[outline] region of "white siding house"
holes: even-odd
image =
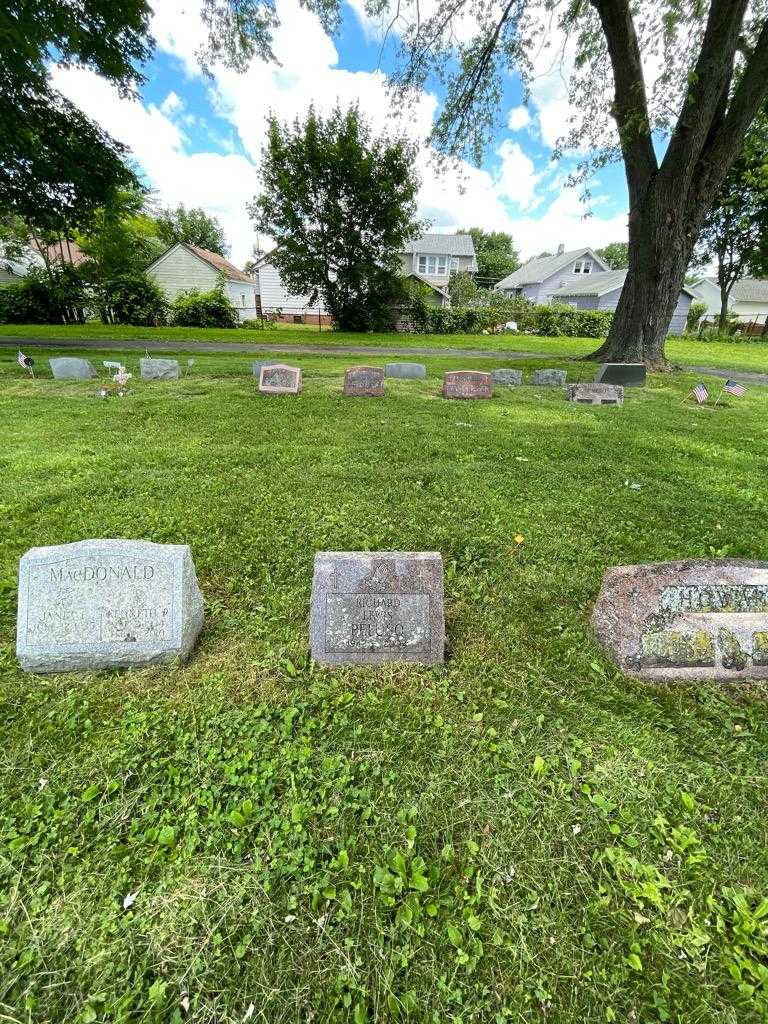
[[[258,289],[255,281],[220,255],[187,243],[176,243],[149,266],[146,273],[157,282],[170,302],[180,294],[191,289],[207,291],[216,287],[223,274],[224,278],[224,291],[237,310],[241,320],[255,319],[259,314]]]
[[[291,293],[285,285],[277,269],[269,260],[269,255],[265,255],[256,266],[256,285],[259,294],[262,312],[265,316],[277,314],[282,322],[315,323],[328,323],[329,319],[318,300],[312,300],[310,296]]]
[[[729,299],[729,309],[743,322],[754,322],[763,324],[768,316],[768,280],[749,278],[744,278],[734,284]],[[712,317],[720,314],[721,302],[719,285],[710,278],[700,278],[689,287],[695,294],[696,300],[707,303],[707,316]]]

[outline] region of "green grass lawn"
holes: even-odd
[[[75,327],[48,325],[0,325],[0,337],[59,338],[118,341],[123,339],[184,342],[189,340],[191,349],[197,341],[211,341],[308,346],[404,347],[545,353],[555,358],[581,356],[595,350],[599,342],[593,339],[555,338],[527,335],[422,335],[387,333],[353,334],[304,326],[276,325],[263,330],[237,329],[228,331],[213,329],[114,327],[91,323]],[[768,342],[750,341],[722,343],[672,338],[667,344],[667,355],[674,363],[768,373]]]
[[[178,383],[136,383],[130,398],[99,401],[94,383],[24,379],[11,351],[0,351],[0,513],[0,722],[0,1020],[28,1024],[107,1022],[500,1024],[507,1021],[738,1024],[768,1020],[767,687],[651,686],[618,674],[592,637],[587,620],[606,566],[713,554],[767,559],[768,390],[755,387],[715,412],[680,404],[695,376],[656,375],[621,408],[571,406],[558,391],[527,387],[499,392],[487,402],[449,402],[439,398],[439,372],[467,361],[429,358],[426,382],[388,381],[385,400],[344,399],[340,392],[345,359],[301,355],[305,392],[296,398],[258,396],[243,355],[198,356],[192,374]],[[190,544],[206,601],[206,627],[188,666],[70,676],[24,676],[14,652],[17,563],[26,548],[90,537],[124,537]],[[446,565],[447,662],[444,668],[320,669],[307,660],[312,556],[322,549],[439,550]],[[569,374],[591,376],[594,367],[572,363]]]

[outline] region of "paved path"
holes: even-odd
[[[185,341],[147,341],[136,339],[96,339],[78,340],[72,339],[9,337],[0,337],[0,348],[53,348],[108,351],[192,352],[196,351],[207,354],[226,353],[259,354],[313,354],[410,357],[417,356],[482,358],[509,361],[525,359],[570,360],[569,356],[560,356],[556,353],[420,347],[387,347],[323,345],[311,346],[264,343]],[[768,373],[724,369],[696,366],[683,366],[686,371],[725,379],[729,377],[743,382],[768,386]]]

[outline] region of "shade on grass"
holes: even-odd
[[[656,376],[620,408],[571,405],[556,388],[499,389],[491,402],[451,402],[439,398],[441,372],[463,362],[429,359],[427,381],[387,381],[387,398],[361,402],[341,397],[344,360],[300,356],[305,392],[291,400],[257,395],[246,357],[202,356],[181,382],[135,383],[132,397],[99,401],[95,383],[31,380],[1,352],[0,398],[4,443],[0,453],[0,721],[0,1007],[10,1020],[259,1022],[682,1021],[739,1023],[765,1020],[768,955],[765,763],[768,722],[764,687],[725,690],[713,685],[649,686],[618,675],[591,637],[587,618],[606,565],[722,554],[765,559],[768,392],[755,387],[717,412],[679,404],[695,377]],[[14,660],[15,572],[27,547],[100,535],[190,544],[207,605],[207,626],[187,667],[42,678],[21,675]],[[308,605],[314,552],[323,549],[441,550],[446,563],[448,658],[445,668],[316,669],[307,660]],[[569,365],[569,380],[593,370]]]

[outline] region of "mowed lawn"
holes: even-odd
[[[656,375],[619,408],[568,405],[560,391],[530,387],[498,391],[490,402],[449,402],[439,397],[441,372],[463,362],[429,357],[427,381],[388,381],[385,400],[342,398],[343,358],[299,355],[305,393],[295,398],[258,396],[246,356],[200,356],[181,382],[135,384],[130,398],[98,400],[95,382],[29,381],[7,350],[0,352],[0,699],[0,1020],[40,1024],[107,1022],[500,1024],[509,1021],[733,1024],[768,1020],[768,686],[651,686],[619,675],[590,634],[589,615],[606,566],[689,557],[768,558],[768,390],[755,386],[716,412],[680,404],[696,376]],[[22,675],[15,661],[16,570],[26,548],[92,537],[124,537],[190,544],[206,601],[206,625],[192,660],[184,667],[41,677]],[[318,668],[307,657],[312,557],[323,550],[438,550],[446,561],[446,667]],[[594,366],[567,363],[570,377],[591,377]]]
[[[23,337],[37,339],[106,340],[118,344],[120,340],[189,343],[192,350],[197,342],[230,342],[255,345],[338,346],[381,348],[413,348],[524,352],[547,355],[554,359],[580,357],[593,351],[601,344],[598,339],[554,338],[531,335],[428,335],[385,333],[345,333],[311,326],[274,325],[261,330],[242,328],[230,330],[170,327],[150,328],[105,325],[90,323],[81,326],[39,325],[0,325],[0,337]],[[682,365],[768,373],[768,340],[713,342],[699,339],[671,338],[667,343],[667,356],[673,362]]]

